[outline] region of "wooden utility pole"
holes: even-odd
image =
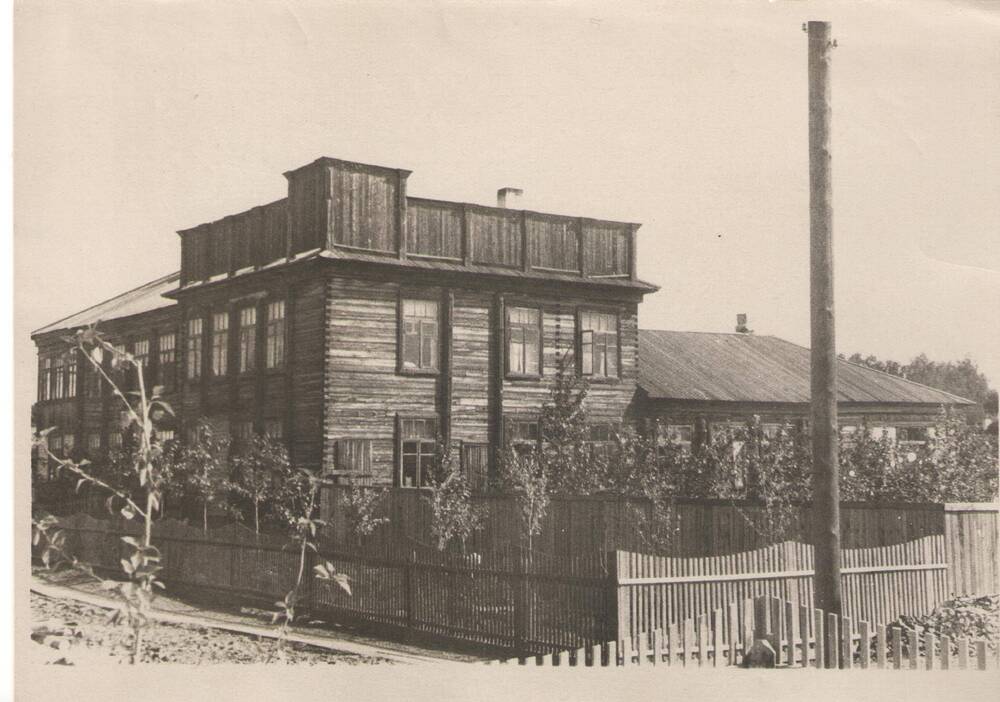
[[[842,614],[838,450],[838,435],[833,277],[831,162],[830,139],[831,106],[830,85],[830,54],[833,47],[829,22],[810,21],[807,26],[808,40],[810,206],[811,390],[813,476],[813,538],[815,550],[815,571],[814,580],[815,606],[831,613]]]

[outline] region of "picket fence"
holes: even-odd
[[[305,575],[299,602],[301,609],[336,621],[386,626],[509,650],[546,652],[606,639],[614,605],[608,599],[606,556],[562,558],[522,549],[507,549],[484,554],[452,554],[411,540],[397,544],[350,549],[320,544],[317,552],[306,549]],[[161,577],[168,587],[182,586],[207,589],[268,604],[281,599],[293,588],[299,566],[300,550],[286,539],[257,533],[238,525],[204,531],[170,519],[154,521],[153,542],[161,551]],[[66,550],[83,562],[120,574],[120,559],[128,556],[129,548],[120,537],[139,534],[139,525],[121,520],[98,520],[84,514],[59,519],[59,527],[66,535]],[[350,579],[350,596],[327,581],[311,577],[315,565],[325,560]]]
[[[803,607],[813,605],[814,547],[800,542],[784,542],[759,549],[728,555],[697,558],[673,558],[617,551],[612,571],[616,587],[618,638],[624,639],[644,631],[665,630],[670,623],[696,617],[756,596],[777,596]],[[943,535],[924,537],[896,545],[870,548],[841,549],[844,614],[876,624],[887,624],[906,614],[925,614],[948,598],[947,565]]]
[[[1000,646],[994,645],[992,652],[986,640],[971,641],[966,637],[936,636],[931,632],[877,624],[812,608],[775,597],[760,596],[744,600],[671,626],[665,630],[657,629],[636,636],[543,655],[509,658],[487,662],[515,665],[601,667],[660,666],[667,668],[712,669],[731,666],[788,668],[932,670],[997,669],[1000,665]]]

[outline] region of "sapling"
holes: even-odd
[[[269,659],[283,656],[285,640],[292,625],[296,620],[296,609],[305,574],[308,551],[318,552],[316,541],[319,528],[326,522],[315,517],[316,501],[320,488],[326,482],[308,469],[298,469],[294,475],[282,484],[277,503],[278,513],[291,533],[299,552],[299,560],[295,583],[284,599],[274,602],[279,609],[272,614],[272,623],[280,623],[275,651]],[[313,576],[318,579],[331,581],[349,595],[351,594],[350,579],[346,574],[338,573],[328,560],[314,566]]]
[[[78,476],[77,489],[89,483],[110,493],[106,503],[111,512],[116,498],[124,503],[118,511],[127,520],[140,519],[143,527],[141,540],[129,535],[121,538],[131,549],[130,557],[121,559],[121,566],[129,581],[123,583],[100,579],[104,588],[116,592],[122,604],[110,617],[113,622],[124,620],[132,628],[133,636],[130,660],[133,664],[141,659],[144,629],[148,623],[148,615],[154,595],[154,587],[164,587],[155,574],[160,570],[160,553],[152,543],[152,514],[159,506],[164,486],[164,477],[156,467],[164,451],[162,444],[154,440],[154,418],[164,413],[173,415],[172,409],[162,398],[162,388],[156,387],[147,394],[142,364],[131,353],[114,348],[95,327],[91,326],[66,339],[84,357],[121,402],[127,423],[136,429],[137,444],[133,454],[132,468],[142,494],[137,501],[127,491],[113,486],[93,475],[88,468],[90,462],[85,459],[79,461],[57,456],[48,450],[47,437],[53,428],[42,431],[36,438],[37,445],[44,448],[49,460],[55,462],[58,470],[65,469]],[[125,372],[134,369],[138,389],[125,393],[104,369],[104,358],[107,353],[111,368]],[[35,523],[36,538],[46,537],[47,546],[43,554],[43,562],[49,559],[50,547],[62,551],[64,540],[58,532],[49,537],[52,526],[50,521]],[[69,564],[96,577],[91,569],[72,559]]]
[[[232,488],[240,495],[248,500],[252,506],[255,533],[260,533],[262,507],[278,495],[279,487],[291,470],[287,451],[283,445],[268,436],[256,435],[249,439],[233,459],[234,477]]]
[[[439,474],[428,488],[430,495],[424,498],[431,508],[431,533],[437,541],[437,549],[443,551],[449,542],[456,539],[465,553],[467,539],[482,526],[482,512],[472,503],[471,490],[465,475],[452,459],[450,452],[443,450]]]

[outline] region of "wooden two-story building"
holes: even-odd
[[[407,195],[409,171],[324,158],[286,173],[286,198],[180,232],[181,266],[177,272],[33,333],[39,352],[39,393],[33,416],[37,427],[57,426],[48,439],[55,452],[97,456],[122,440],[117,402],[64,340],[75,329],[95,323],[116,343],[143,359],[149,376],[163,386],[178,416],[160,430],[180,436],[203,417],[236,438],[257,431],[284,438],[294,463],[350,479],[403,486],[422,484],[434,459],[436,441],[443,441],[477,480],[492,471],[496,445],[537,440],[539,412],[561,363],[592,382],[588,408],[598,434],[604,425],[620,422],[636,393],[638,373],[637,305],[657,287],[636,278],[636,224],[419,198]]]

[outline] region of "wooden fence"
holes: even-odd
[[[993,503],[959,503],[944,505],[944,529],[947,558],[949,565],[949,593],[961,595],[977,595],[994,594],[1000,592],[1000,564],[997,557],[1000,552],[1000,505]]]
[[[797,542],[784,542],[763,548],[731,555],[696,558],[660,557],[621,551],[616,552],[612,574],[616,589],[618,638],[623,639],[656,629],[666,629],[670,624],[711,612],[730,603],[761,595],[781,597],[795,604],[813,607],[813,546]],[[888,624],[904,614],[925,614],[947,599],[947,565],[942,536],[928,536],[893,546],[842,550],[842,583],[845,614],[879,624]]]
[[[304,586],[300,594],[300,606],[316,615],[344,621],[387,625],[511,650],[544,652],[601,641],[614,633],[605,556],[561,558],[521,549],[507,549],[485,554],[450,554],[411,540],[391,546],[348,550],[342,547],[319,546],[318,552],[306,551]],[[166,584],[208,588],[229,594],[271,602],[281,599],[293,588],[299,566],[299,549],[283,538],[257,534],[239,525],[203,531],[167,518],[154,523],[153,542],[161,551],[162,578]],[[120,537],[140,534],[138,525],[122,520],[98,520],[83,514],[60,518],[59,525],[66,535],[66,550],[84,562],[120,574],[120,561],[130,550]],[[314,565],[325,560],[350,578],[350,596],[331,583],[311,577]]]
[[[307,550],[306,577],[301,600],[306,609],[333,619],[392,626],[522,652],[543,653],[589,646],[609,640],[635,639],[641,633],[669,628],[759,595],[780,597],[796,606],[812,607],[812,546],[791,541],[733,555],[688,558],[652,556],[622,551],[583,557],[554,556],[517,547],[462,554],[443,552],[405,537],[395,544],[354,546],[322,542],[317,553]],[[211,530],[207,533],[169,518],[154,523],[153,539],[162,552],[162,577],[168,585],[196,586],[270,602],[283,598],[293,587],[299,564],[299,551],[284,538],[257,534],[239,525]],[[893,546],[843,550],[845,614],[877,625],[891,623],[902,614],[921,615],[948,598],[944,537],[927,536]],[[60,518],[69,551],[83,561],[115,571],[129,550],[120,537],[139,534],[139,525],[121,520],[96,520],[86,514]],[[328,560],[351,580],[352,595],[310,576],[317,559]]]
[[[1000,592],[1000,566],[998,562],[1000,509],[996,503],[930,504],[884,504],[844,502],[841,506],[841,538],[846,557],[897,557],[894,550],[865,554],[861,549],[901,547],[927,537],[943,538],[943,553],[938,561],[947,563],[945,592],[950,595],[985,595]],[[732,557],[786,541],[805,543],[811,542],[811,506],[795,506],[795,513],[780,535],[769,529],[764,508],[742,500],[677,500],[670,514],[673,538],[655,553],[675,558]],[[541,533],[533,539],[532,548],[559,556],[586,556],[618,550],[653,554],[654,550],[642,537],[642,522],[652,514],[651,502],[612,495],[553,497]],[[387,488],[378,513],[390,520],[364,541],[365,545],[376,547],[410,537],[426,542],[432,541],[430,507],[419,489]],[[518,508],[513,495],[475,495],[475,503],[485,516],[482,528],[470,538],[466,549],[483,553],[524,544]],[[331,522],[330,537],[338,542],[351,540],[343,506],[343,493],[351,488],[336,486],[324,492],[324,516]],[[851,567],[862,567],[871,563],[858,561]]]
[[[797,505],[780,535],[772,532],[765,509],[759,504],[738,500],[700,499],[678,499],[670,510],[671,543],[657,546],[659,555],[679,557],[719,556],[757,549],[785,540],[805,542],[811,541],[811,505]],[[643,537],[643,522],[652,516],[652,502],[609,494],[585,496],[553,496],[540,533],[532,539],[533,548],[560,556],[588,556],[618,549],[649,553],[655,550]],[[922,537],[944,534],[944,507],[939,504],[882,504],[844,502],[841,506],[841,531],[843,548],[862,548],[900,544]],[[411,488],[385,488],[376,513],[390,520],[365,541],[369,544],[393,543],[406,536],[431,543],[431,512],[425,491]],[[515,497],[508,494],[474,494],[473,503],[484,515],[482,528],[469,539],[466,548],[481,553],[524,543],[520,512]],[[358,488],[336,486],[324,488],[322,517],[330,522],[335,540],[351,540],[344,507],[345,491]]]
[[[503,659],[500,663],[525,665],[607,667],[649,666],[711,669],[730,666],[792,667],[930,670],[996,669],[1000,664],[1000,647],[983,640],[972,641],[964,637],[953,640],[950,636],[879,624],[826,612],[776,597],[762,595],[740,601],[670,626],[619,639],[549,654]]]

